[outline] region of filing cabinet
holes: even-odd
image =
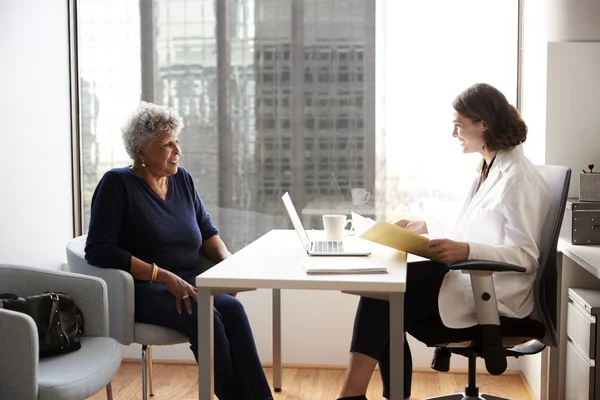
[[[566,376],[565,400],[592,400],[600,397],[600,379],[598,375],[599,369],[595,364],[600,361],[600,343],[596,343],[600,336],[598,318],[600,311],[600,291],[587,289],[569,288],[568,293],[567,320]]]

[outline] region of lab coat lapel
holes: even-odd
[[[485,199],[486,195],[496,184],[501,178],[502,172],[499,168],[492,168],[487,178],[481,185],[477,191],[474,195],[468,207],[467,212],[472,212],[475,208],[479,206],[481,202]]]

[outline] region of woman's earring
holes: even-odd
[[[141,165],[142,167],[146,167],[145,163],[142,159]]]

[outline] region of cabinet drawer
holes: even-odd
[[[595,359],[596,335],[596,317],[589,314],[580,306],[569,299],[567,314],[567,336],[575,343],[578,348],[582,350],[589,359]]]
[[[586,359],[584,355],[580,354],[568,339],[566,353],[566,375],[565,400],[594,400],[595,380],[595,368],[592,361]]]

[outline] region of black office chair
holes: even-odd
[[[517,357],[539,353],[547,346],[558,346],[557,322],[557,244],[567,198],[571,172],[568,168],[560,166],[537,166],[538,170],[544,177],[549,187],[551,199],[547,217],[543,226],[539,263],[534,289],[535,304],[533,313],[529,317],[522,319],[499,317],[497,307],[492,273],[496,271],[505,271],[526,272],[524,267],[503,263],[473,260],[452,264],[451,269],[471,272],[471,279],[479,325],[467,330],[443,332],[445,343],[433,343],[427,345],[438,348],[431,367],[438,370],[448,370],[450,353],[459,354],[468,358],[468,382],[463,393],[439,396],[430,399],[471,400],[479,399],[500,400],[507,400],[501,397],[487,394],[480,395],[476,380],[476,359],[481,356],[485,361],[486,369],[490,374],[499,375],[505,371],[507,366],[506,356]]]

